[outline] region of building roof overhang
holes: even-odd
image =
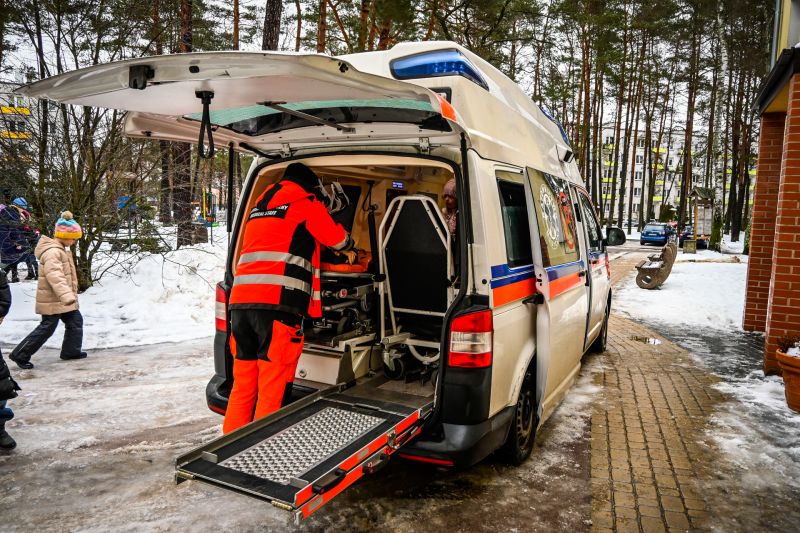
[[[800,72],[800,48],[785,48],[762,84],[756,97],[754,107],[760,115],[776,112],[786,112],[788,108],[789,82],[794,75]]]

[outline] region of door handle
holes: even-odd
[[[578,274],[579,277],[585,277],[587,272],[586,270],[581,270],[583,271],[579,271]]]
[[[537,293],[533,295],[522,300],[522,303],[526,305],[540,305],[544,303],[544,297],[542,293]]]

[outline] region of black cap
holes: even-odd
[[[317,195],[322,184],[321,181],[311,168],[301,163],[291,163],[286,169],[282,180],[286,180],[291,181],[299,185],[305,190],[310,193]]]

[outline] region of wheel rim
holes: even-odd
[[[528,390],[523,390],[520,394],[517,407],[516,422],[517,437],[520,448],[526,448],[531,437],[533,422],[533,404],[532,391]]]

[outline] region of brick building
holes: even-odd
[[[758,177],[755,189],[751,223],[750,247],[743,327],[749,331],[762,331],[766,333],[764,367],[765,374],[781,373],[775,355],[778,339],[785,334],[800,334],[800,47],[784,48],[800,41],[800,9],[795,2],[785,0],[777,3],[776,23],[773,41],[773,66],[757,97],[756,106],[761,118],[761,127],[757,167]]]

